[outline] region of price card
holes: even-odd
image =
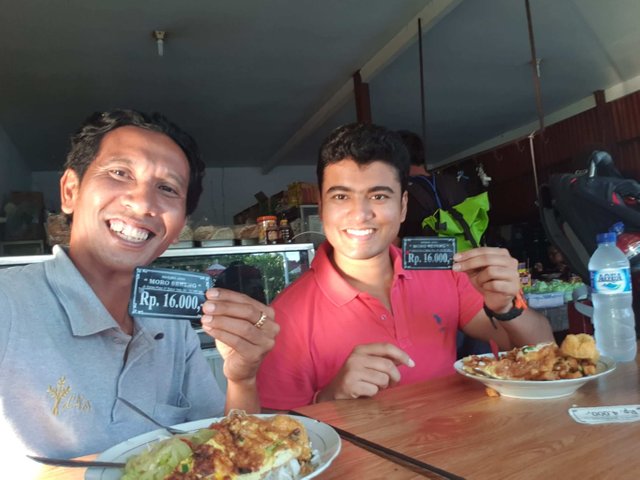
[[[569,415],[577,422],[585,424],[623,423],[634,422],[640,421],[640,405],[621,405],[617,406],[584,407],[576,408],[569,408]]]
[[[212,287],[212,280],[208,274],[169,269],[149,268],[137,267],[135,270],[131,296],[129,304],[129,312],[132,316],[137,315],[141,316],[190,320],[199,319],[202,315],[200,306],[204,303],[206,290]]]
[[[430,270],[442,270],[451,269],[453,264],[453,257],[456,252],[456,240],[452,237],[405,237],[402,242],[403,262],[403,267],[408,270],[416,269]]]

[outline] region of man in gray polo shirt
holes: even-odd
[[[193,139],[161,115],[121,110],[92,115],[74,136],[60,184],[62,210],[73,218],[69,249],[54,247],[54,260],[0,271],[0,438],[3,454],[18,462],[27,453],[59,457],[73,457],[101,451],[128,438],[156,428],[117,399],[125,398],[167,425],[221,415],[233,407],[257,413],[260,409],[254,378],[263,357],[273,346],[278,330],[272,309],[240,293],[210,288],[203,308],[202,327],[214,337],[225,361],[224,372],[229,383],[225,400],[200,349],[200,343],[189,322],[128,316],[128,304],[134,267],[149,264],[177,239],[188,215],[194,211],[202,189],[204,167]]]

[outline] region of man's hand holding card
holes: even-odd
[[[509,251],[503,248],[487,247],[481,247],[459,253],[454,256],[455,262],[453,266],[454,271],[466,272],[473,286],[482,294],[486,306],[492,310],[499,313],[509,310],[513,305],[513,301],[519,293],[521,288],[520,280],[517,268],[518,261],[510,255]]]
[[[224,373],[229,381],[253,381],[263,358],[274,346],[279,327],[274,320],[274,309],[244,294],[226,289],[212,288],[212,279],[208,274],[171,269],[150,268],[138,267],[135,271],[129,308],[129,313],[133,316],[141,316],[196,321],[200,320],[204,331],[215,339],[217,348],[224,360]]]
[[[244,294],[230,290],[217,288],[212,288],[206,292],[206,300],[202,307],[203,313],[201,320],[204,331],[216,339],[216,345],[221,355],[224,359],[224,373],[228,380],[240,382],[254,378],[262,360],[275,344],[275,338],[279,330],[279,325],[274,321],[275,315],[273,309]]]

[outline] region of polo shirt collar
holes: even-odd
[[[44,263],[45,274],[50,285],[67,315],[69,324],[74,336],[88,336],[109,329],[118,328],[118,324],[106,309],[93,290],[75,266],[64,249],[56,245],[53,249],[54,260]]]
[[[319,247],[316,253],[311,266],[315,273],[319,287],[328,298],[337,306],[343,306],[357,297],[361,292],[353,287],[346,281],[335,267],[331,261],[330,257],[333,247],[325,240]],[[404,270],[402,266],[402,257],[400,249],[391,244],[389,252],[392,260],[394,271],[394,281],[399,277],[411,278],[410,272]]]
[[[394,281],[400,277],[411,279],[412,275],[410,270],[404,270],[403,265],[402,250],[394,245],[390,245],[390,255],[392,260],[394,271]]]

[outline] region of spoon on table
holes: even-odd
[[[124,468],[126,463],[114,462],[87,460],[61,459],[29,455],[27,457],[39,463],[52,466],[86,468],[94,467],[101,468]]]
[[[154,424],[174,435],[177,434],[185,434],[190,432],[169,426],[163,424],[158,421],[142,410],[138,407],[127,400],[121,397],[116,398],[123,403],[132,410],[134,411]]]
[[[499,349],[497,343],[492,339],[490,339],[489,342],[491,350],[494,356],[496,361],[498,361],[500,360]]]

